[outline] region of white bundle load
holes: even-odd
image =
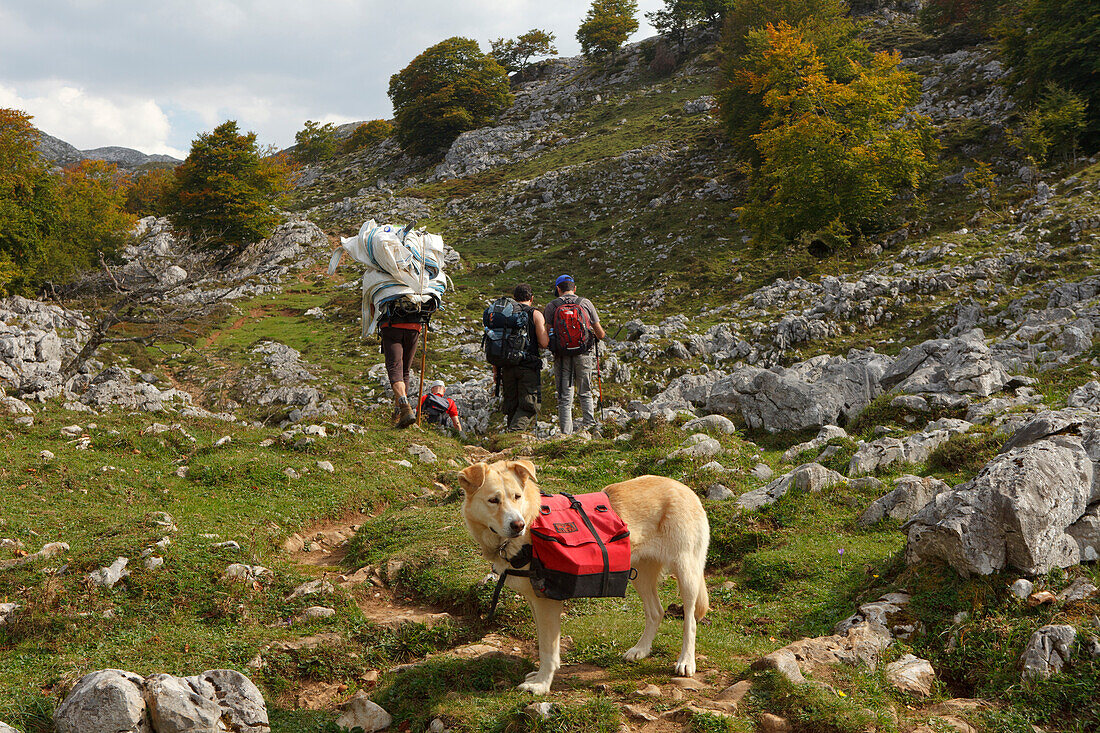
[[[365,222],[356,236],[342,239],[341,246],[334,251],[329,263],[328,274],[333,274],[345,253],[367,268],[362,277],[362,313],[363,335],[367,336],[375,331],[379,320],[386,308],[399,301],[405,309],[421,308],[427,313],[433,312],[441,303],[447,282],[443,271],[444,245],[442,237],[422,231],[404,229],[391,225],[379,225],[372,219]]]

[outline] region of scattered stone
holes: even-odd
[[[691,677],[673,677],[669,680],[671,684],[683,690],[692,691],[699,691],[709,687],[706,684]]]
[[[51,559],[69,551],[70,548],[68,543],[60,542],[52,542],[45,545],[37,552],[13,559],[0,561],[0,569],[5,569],[25,565],[40,560],[47,559]]]
[[[154,556],[148,556],[143,559],[143,565],[147,571],[154,571],[162,567],[165,561],[162,557]]]
[[[158,526],[162,527],[167,532],[174,532],[179,531],[172,516],[168,513],[163,511],[156,511],[149,514],[149,521]]]
[[[736,501],[744,509],[754,510],[774,503],[793,489],[816,493],[846,480],[838,473],[815,463],[809,463],[798,467],[792,471],[772,481],[765,486],[742,494]]]
[[[313,595],[331,595],[335,591],[334,587],[329,581],[322,579],[317,579],[305,583],[297,587],[287,598],[288,601],[298,598]]]
[[[734,423],[725,416],[715,414],[693,419],[684,424],[681,429],[686,432],[715,432],[728,435],[734,434],[736,430]]]
[[[749,680],[742,680],[721,691],[717,696],[717,700],[738,703],[745,697],[752,688],[752,682]]]
[[[0,733],[20,733],[18,730],[8,725],[2,721],[0,721]]]
[[[768,482],[774,477],[774,470],[769,466],[762,463],[757,463],[750,472],[757,480]]]
[[[641,695],[641,696],[658,698],[662,696],[661,690],[657,685],[650,683],[637,690],[635,694]]]
[[[524,714],[529,720],[534,721],[548,720],[554,715],[555,709],[554,704],[544,701],[542,702],[536,702],[528,704],[524,709]]]
[[[1021,678],[1025,681],[1032,679],[1045,679],[1062,670],[1066,663],[1070,660],[1077,633],[1073,626],[1065,625],[1046,625],[1034,632],[1021,658],[1022,671]]]
[[[78,425],[70,425],[60,429],[60,433],[62,437],[71,438],[75,438],[81,436],[84,431],[82,427]]]
[[[1090,598],[1097,593],[1098,587],[1083,577],[1078,577],[1065,589],[1057,595],[1057,600],[1064,603],[1070,603],[1084,600]]]
[[[288,479],[295,480],[301,478],[300,473],[293,468],[287,467],[284,472]]]
[[[3,626],[11,620],[22,607],[20,604],[13,602],[0,602],[0,626]]]
[[[1100,559],[1100,503],[1094,503],[1089,506],[1084,515],[1071,525],[1066,531],[1077,542],[1082,562],[1091,562]]]
[[[369,699],[369,697],[365,691],[360,690],[347,704],[344,713],[336,719],[336,725],[348,729],[358,727],[367,733],[383,730],[389,727],[393,720],[392,716],[383,708]]]
[[[1015,581],[1010,587],[1010,592],[1016,597],[1022,600],[1026,600],[1030,595],[1034,587],[1034,583],[1027,579],[1021,578]]]
[[[147,715],[144,694],[144,680],[140,676],[121,670],[108,669],[90,673],[81,678],[55,712],[54,723],[59,733],[152,733]]]
[[[271,580],[274,576],[272,571],[265,567],[257,565],[250,565],[239,563],[234,563],[227,566],[222,578],[229,581],[235,581],[247,583],[252,583],[264,580]]]
[[[210,549],[215,550],[226,550],[238,552],[241,550],[239,543],[233,540],[216,543],[211,545]]]
[[[723,449],[720,443],[715,439],[702,433],[696,433],[685,440],[681,447],[669,454],[668,459],[676,457],[701,458],[712,458],[722,453]]]
[[[735,494],[728,488],[720,483],[715,483],[708,488],[706,495],[706,499],[717,501],[731,499]]]
[[[125,569],[129,561],[127,557],[119,557],[110,566],[101,568],[90,573],[87,577],[88,582],[92,585],[98,586],[107,589],[113,588],[121,579],[130,575],[129,571]]]
[[[790,722],[787,719],[777,715],[765,712],[761,713],[759,721],[761,733],[791,733],[792,729]]]
[[[44,463],[48,463],[52,461],[55,457],[54,453],[48,450],[41,450],[38,455],[39,460]]]
[[[412,455],[417,456],[422,463],[435,463],[437,460],[437,456],[431,449],[426,446],[418,444],[413,444],[409,446],[408,452]]]
[[[434,718],[429,725],[429,733],[444,733],[445,728],[445,724],[443,720],[439,718]]]
[[[628,704],[624,704],[621,708],[623,714],[629,718],[650,722],[657,720],[657,717],[644,708]]]
[[[317,468],[328,473],[334,473],[335,469],[332,463],[326,460],[321,460],[316,463]]]
[[[752,666],[756,669],[773,669],[795,684],[804,684],[806,680],[801,671],[798,661],[793,652],[786,648],[782,648],[761,658],[758,662]]]
[[[402,459],[400,460],[392,461],[395,465],[406,468],[412,468],[414,465],[407,460]]]
[[[798,444],[787,449],[782,456],[782,460],[787,463],[794,461],[803,453],[819,450],[827,445],[831,440],[847,438],[849,437],[844,429],[834,425],[824,425],[816,436],[809,441]]]
[[[319,606],[311,606],[303,611],[295,617],[295,622],[300,622],[324,619],[335,616],[336,612],[334,608]]]
[[[232,436],[226,435],[220,438],[214,443],[214,447],[221,447],[230,444],[232,441]]]
[[[1052,604],[1057,602],[1057,596],[1051,592],[1043,590],[1032,594],[1027,599],[1029,606],[1035,607],[1046,604]]]
[[[930,662],[910,654],[906,654],[898,660],[889,664],[885,668],[885,674],[887,681],[900,691],[907,693],[924,697],[931,695],[934,682],[936,678],[935,672]]]

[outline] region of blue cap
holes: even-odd
[[[569,275],[561,275],[556,279],[555,283],[555,287],[560,287],[566,283],[574,283],[573,278]]]

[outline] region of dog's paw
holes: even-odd
[[[623,658],[628,661],[636,661],[648,657],[650,653],[650,648],[635,646],[626,651],[623,655]]]
[[[687,660],[678,660],[674,668],[675,674],[676,676],[685,677],[692,677],[696,671],[696,664],[694,659]]]
[[[517,686],[518,690],[530,693],[536,695],[543,695],[548,694],[551,686],[551,681],[542,681],[530,679]]]

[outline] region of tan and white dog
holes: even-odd
[[[633,568],[637,571],[633,583],[643,603],[646,626],[639,641],[623,654],[628,661],[648,657],[665,610],[658,597],[658,584],[665,570],[676,576],[685,611],[682,647],[674,669],[678,676],[691,676],[696,672],[695,641],[697,622],[709,611],[709,597],[703,573],[709,540],[709,523],[700,501],[692,490],[671,478],[647,475],[605,487],[611,504],[630,530]],[[463,516],[467,527],[498,574],[510,566],[506,560],[516,555],[522,546],[530,543],[529,529],[541,506],[535,466],[527,460],[475,464],[460,472],[460,484],[465,494]],[[560,646],[562,602],[536,595],[529,578],[508,575],[506,585],[524,596],[531,606],[538,632],[539,669],[529,674],[519,688],[536,694],[546,694],[560,665]]]

